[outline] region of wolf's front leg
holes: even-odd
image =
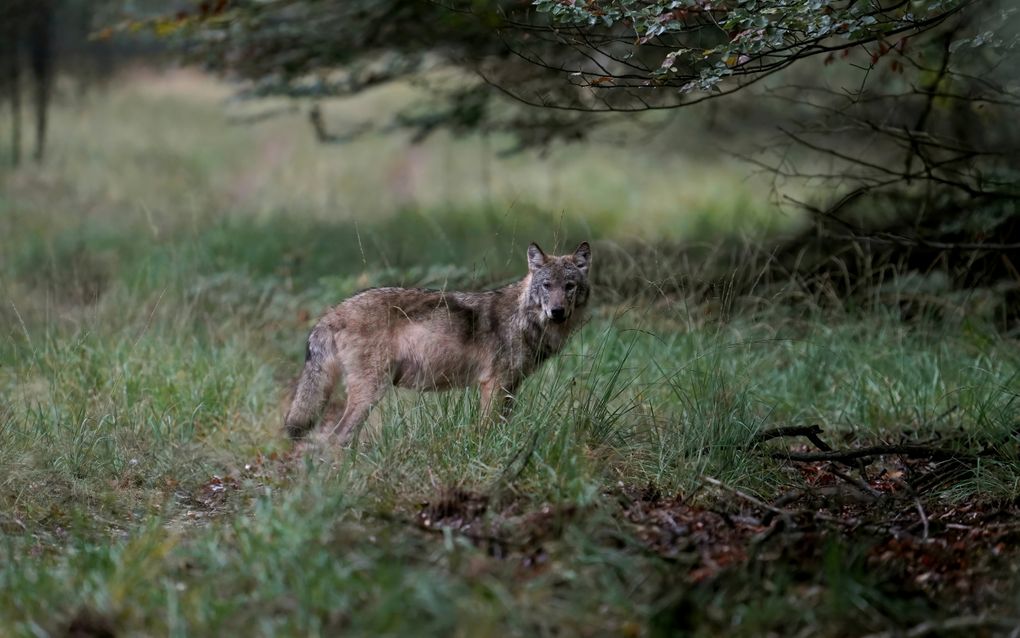
[[[488,424],[497,420],[505,423],[509,421],[514,406],[516,385],[508,382],[501,382],[495,379],[488,379],[481,382],[481,415],[483,424]]]

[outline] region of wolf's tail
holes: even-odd
[[[290,407],[285,419],[285,431],[291,439],[300,439],[315,425],[336,383],[339,369],[336,347],[331,330],[317,325],[310,334],[307,343],[305,364]]]

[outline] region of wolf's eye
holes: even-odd
[[[544,282],[542,285],[543,288],[548,290],[549,289],[551,288],[551,284],[548,282]]]
[[[565,284],[565,289],[568,291],[572,291],[576,286],[573,282],[569,282]]]

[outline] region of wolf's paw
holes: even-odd
[[[296,441],[294,448],[296,453],[302,456],[324,456],[337,446],[335,440],[328,432],[318,431],[308,435],[301,439]]]

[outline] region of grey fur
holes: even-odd
[[[481,385],[483,415],[487,420],[496,412],[507,418],[517,388],[542,362],[559,352],[582,321],[590,293],[588,274],[592,255],[588,243],[583,241],[571,256],[548,256],[534,243],[528,249],[529,274],[514,284],[486,292],[451,292],[419,289],[379,288],[359,292],[328,311],[319,321],[308,338],[306,363],[285,421],[286,433],[295,440],[304,437],[314,426],[338,379],[343,376],[348,396],[342,418],[327,432],[341,443],[351,438],[390,385],[426,391]]]

